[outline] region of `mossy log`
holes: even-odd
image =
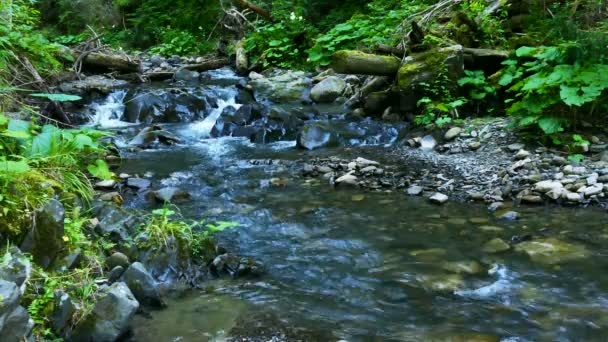
[[[186,65],[181,68],[184,69],[202,72],[204,71],[213,70],[221,68],[230,64],[230,60],[226,58],[215,58],[217,59],[212,59],[195,64]]]
[[[129,56],[121,54],[116,54],[100,52],[91,52],[84,58],[83,63],[86,66],[96,68],[104,68],[124,72],[141,72],[141,64],[139,60],[135,59],[131,59]]]
[[[332,67],[338,73],[350,74],[383,75],[395,75],[399,68],[400,64],[400,60],[396,57],[370,54],[354,50],[342,50],[334,53]]]

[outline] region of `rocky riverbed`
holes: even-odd
[[[389,162],[385,164],[360,158],[351,160],[338,157],[318,158],[302,161],[302,175],[306,177],[319,178],[338,188],[347,185],[377,191],[398,189],[411,196],[423,196],[441,204],[449,199],[465,201],[481,201],[487,203],[492,211],[515,205],[536,205],[556,203],[566,205],[595,206],[606,207],[608,187],[603,184],[608,182],[608,157],[601,139],[594,137],[595,144],[591,146],[592,152],[581,162],[569,161],[566,153],[544,147],[526,144],[509,128],[509,120],[500,118],[473,119],[462,125],[429,132],[418,132],[407,135],[401,142],[401,146],[389,152]]]

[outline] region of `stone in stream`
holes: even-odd
[[[139,262],[133,262],[123,274],[121,279],[125,282],[135,297],[139,302],[144,304],[159,307],[164,305],[156,282],[143,265]]]
[[[437,146],[437,142],[433,136],[431,135],[426,135],[420,139],[420,148],[424,150],[432,150]]]
[[[131,319],[139,307],[139,303],[135,298],[125,283],[119,282],[111,285],[106,293],[98,299],[93,310],[84,319],[80,321],[71,337],[72,341],[116,341],[127,333],[129,329]]]
[[[508,212],[500,213],[498,217],[499,219],[512,221],[517,220],[519,219],[520,215],[518,212],[512,211],[506,211]]]
[[[438,192],[434,194],[428,199],[433,203],[438,204],[443,204],[447,202],[449,198],[447,195]]]
[[[423,187],[417,185],[413,185],[407,189],[407,194],[411,196],[417,196],[421,195],[423,191]]]
[[[127,181],[127,186],[138,189],[140,191],[144,190],[150,187],[151,183],[151,181],[147,179],[143,178],[129,178]]]
[[[190,195],[187,191],[174,187],[168,187],[155,191],[153,193],[156,200],[162,203],[169,203],[182,202],[190,199]]]
[[[457,274],[435,274],[431,275],[420,275],[415,278],[421,286],[426,289],[431,291],[444,292],[453,292],[463,287],[464,283],[464,280],[461,275]]]
[[[308,124],[304,126],[298,134],[297,139],[297,146],[304,149],[311,150],[330,146],[334,141],[332,133],[329,127],[325,123],[321,123],[317,122],[317,123]]]
[[[100,189],[109,189],[113,188],[116,184],[116,181],[112,180],[103,180],[105,181],[100,181],[96,183],[95,184],[95,188]]]
[[[344,93],[346,89],[347,85],[345,81],[340,78],[336,76],[329,76],[314,86],[311,91],[310,96],[312,100],[318,103],[331,103]]]
[[[446,132],[444,136],[445,140],[449,141],[452,140],[457,137],[462,133],[463,129],[460,127],[452,127]]]
[[[568,243],[554,238],[542,239],[522,242],[515,247],[516,251],[526,253],[533,261],[547,265],[553,265],[580,259],[588,257],[590,254],[588,250],[582,245]]]
[[[482,246],[482,251],[485,253],[498,253],[502,252],[507,251],[511,248],[509,244],[503,240],[499,238],[496,238],[491,240],[484,244],[483,248]]]
[[[458,261],[454,262],[445,262],[442,266],[443,269],[454,273],[461,274],[478,274],[483,272],[483,267],[476,261]]]
[[[546,193],[552,191],[558,191],[562,189],[563,189],[563,185],[561,182],[557,181],[550,180],[547,180],[536,183],[534,186],[535,191],[541,192],[542,193]]]
[[[352,186],[358,186],[358,178],[350,173],[349,173],[342,176],[335,180],[336,185],[345,186],[343,185]]]

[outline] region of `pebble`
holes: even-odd
[[[423,189],[421,186],[415,185],[410,187],[407,190],[407,194],[411,196],[418,196],[422,194],[423,190]]]
[[[429,199],[432,203],[439,204],[443,204],[447,202],[449,198],[447,195],[440,193],[434,193]]]
[[[503,213],[498,216],[499,219],[508,220],[514,221],[519,219],[520,215],[518,212],[512,211],[508,211],[504,213]]]
[[[529,157],[531,153],[523,149],[520,149],[515,156],[516,159],[518,160],[522,160]]]
[[[459,136],[462,132],[463,131],[461,127],[452,127],[445,133],[444,138],[449,141]]]
[[[106,180],[102,181],[95,183],[95,187],[99,189],[108,189],[112,188],[116,185],[116,181],[112,180]]]
[[[524,144],[520,143],[515,143],[510,145],[509,146],[508,144],[507,149],[512,152],[516,152],[524,148],[525,146]]]
[[[477,150],[482,146],[480,142],[476,141],[472,142],[468,145],[471,150]]]
[[[482,247],[482,251],[486,253],[498,253],[506,251],[510,249],[510,245],[506,242],[500,238],[496,238],[489,241]]]

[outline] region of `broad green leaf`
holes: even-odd
[[[74,137],[74,142],[79,149],[83,149],[85,147],[97,148],[98,147],[96,143],[94,142],[92,138],[87,135],[83,134],[79,134]]]
[[[82,99],[81,97],[76,95],[62,94],[39,93],[31,94],[31,96],[37,97],[46,98],[51,101],[58,102],[64,102],[77,101]]]
[[[7,130],[12,131],[21,131],[29,133],[31,125],[29,122],[22,120],[10,120],[10,121],[7,127]]]
[[[32,136],[28,133],[30,132],[22,131],[12,131],[8,130],[1,133],[0,134],[1,135],[7,137],[18,139],[28,139]]]
[[[540,128],[544,131],[545,134],[553,134],[561,132],[564,130],[563,125],[563,119],[552,117],[543,117],[538,120],[538,124]]]
[[[12,173],[16,174],[28,172],[30,169],[26,159],[25,159],[18,161],[7,161],[4,157],[0,157],[0,173]]]
[[[578,106],[582,106],[585,102],[583,98],[579,93],[581,89],[578,87],[573,87],[564,84],[560,86],[560,96],[564,103],[571,107],[573,105]]]
[[[524,46],[519,48],[515,51],[517,57],[532,57],[537,53],[538,49],[538,48]]]
[[[104,160],[98,160],[97,159],[94,165],[88,165],[87,170],[95,177],[102,180],[109,180],[113,178],[113,174],[109,169],[108,165],[107,164]]]

